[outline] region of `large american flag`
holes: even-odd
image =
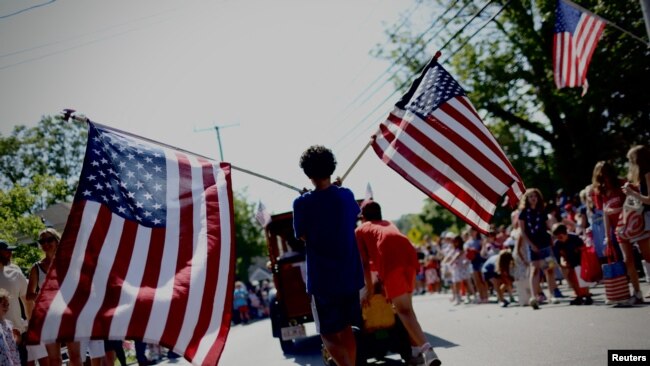
[[[219,163],[97,124],[89,122],[87,150],[75,199],[55,260],[40,291],[27,334],[29,343],[48,343],[59,341],[94,339],[137,339],[171,348],[195,365],[213,365],[218,363],[230,326],[234,260],[233,205],[229,163]]]
[[[483,233],[488,233],[490,222],[499,200],[505,194],[511,206],[515,206],[524,190],[521,179],[490,132],[485,126],[468,99],[465,92],[446,70],[433,59],[395,107],[373,137],[372,147],[384,162],[431,198]]]
[[[587,82],[586,77],[589,64],[605,26],[605,22],[599,18],[577,8],[572,3],[562,0],[558,0],[555,15],[556,17],[554,31],[553,57],[554,77],[557,88],[585,86]]]

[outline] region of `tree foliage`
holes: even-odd
[[[248,270],[254,257],[268,255],[261,228],[254,218],[255,214],[255,204],[251,203],[246,200],[245,192],[240,193],[235,193],[234,202],[236,253],[236,276],[239,280],[248,281]]]
[[[502,13],[466,45],[459,48],[477,26],[471,26],[459,37],[452,41],[444,53],[459,49],[446,66],[459,79],[477,109],[488,116],[486,121],[527,185],[540,187],[548,194],[561,186],[570,192],[576,192],[589,183],[592,169],[597,161],[609,159],[621,163],[629,146],[650,141],[650,105],[646,88],[650,83],[650,48],[608,25],[592,58],[588,73],[589,87],[585,96],[579,88],[556,90],[552,70],[552,48],[555,0],[511,1],[497,0],[480,16],[485,20],[507,3]],[[421,44],[414,29],[408,29],[392,37],[393,43],[374,52],[404,66],[405,71],[397,81],[399,86],[406,77],[411,78],[428,60],[436,49],[431,45],[414,57],[398,59],[405,49],[417,50]],[[639,35],[646,33],[639,3],[631,1],[580,0],[581,5]],[[446,35],[436,42],[439,46],[484,5],[485,1],[467,0],[471,2],[449,26]],[[437,17],[449,3],[440,1],[433,16]],[[456,3],[451,15],[467,1]]]
[[[35,127],[30,128],[20,125],[15,127],[10,136],[5,137],[0,135],[0,187],[7,190],[13,186],[27,186],[33,182],[35,177],[52,177],[64,182],[64,190],[48,191],[52,195],[47,198],[52,203],[71,198],[75,191],[81,169],[86,145],[87,133],[85,124],[74,122],[68,122],[57,116],[44,116]]]

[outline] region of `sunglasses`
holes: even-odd
[[[41,245],[48,243],[50,243],[55,241],[57,240],[53,237],[49,237],[47,238],[39,239],[38,242]]]

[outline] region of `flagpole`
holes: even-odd
[[[146,137],[136,135],[132,133],[108,126],[93,121],[94,124],[107,128],[125,135],[143,140],[169,148],[209,160],[214,161],[216,160],[181,148],[171,145],[150,139]],[[300,193],[303,191],[298,188],[270,177],[230,164],[232,169],[263,179],[270,181],[285,187],[296,191]],[[88,123],[92,121],[86,117],[72,116],[65,109],[63,118],[67,119],[71,118],[76,121]]]
[[[261,174],[256,173],[249,170],[245,169],[232,165],[230,166],[235,170],[252,175],[256,177],[270,181],[285,187],[296,191],[300,193],[302,192],[302,190],[296,187],[292,186],[288,184]]]
[[[608,20],[577,4],[570,0],[563,0],[566,2],[579,9],[584,12],[588,13],[600,19],[607,24],[620,31],[641,42],[650,48],[650,42],[643,39],[624,29],[611,21]]]
[[[373,140],[371,139],[365,146],[363,149],[350,166],[341,178],[341,182],[343,182],[349,174],[352,169],[353,169],[360,159],[371,145]]]
[[[355,166],[363,155],[364,155],[367,150],[372,144],[374,140],[375,139],[371,139],[364,147],[363,149],[353,162],[351,165],[340,179],[341,183],[344,181],[351,171]],[[427,64],[422,70],[423,73],[426,70],[428,66],[432,64],[438,60],[442,54],[441,52],[442,48],[435,53],[435,54]]]

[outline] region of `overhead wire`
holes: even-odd
[[[391,31],[390,36],[394,36],[408,21],[411,17],[419,8],[422,4],[424,0],[416,0],[416,4],[409,10],[406,13],[403,17],[402,21],[395,29]],[[373,61],[370,58],[367,63],[361,68],[362,71],[357,74],[354,78],[352,78],[348,84],[348,86],[352,85],[363,73],[367,69],[368,65]]]
[[[1,15],[0,16],[0,20],[8,18],[36,8],[49,5],[58,0],[49,0],[47,2],[30,6],[26,8],[19,10],[9,14]]]
[[[16,55],[27,52],[68,42],[76,40],[81,38],[100,33],[117,28],[133,23],[137,23],[141,22],[150,18],[158,17],[158,16],[178,10],[178,8],[174,8],[166,10],[154,14],[130,20],[99,29],[88,33],[82,34],[65,39],[62,39],[17,50],[8,52],[9,53],[0,54],[0,58],[3,58]]]
[[[65,48],[57,50],[44,54],[36,56],[5,65],[0,66],[0,71],[24,64],[44,59],[56,55],[97,43],[118,37],[130,33],[142,30],[149,27],[172,20],[174,17],[167,17],[151,23],[112,34],[107,35],[103,37],[100,37]]]
[[[498,17],[505,8],[512,0],[508,0],[505,4],[480,27],[471,35],[458,47],[448,56],[440,63],[445,63],[449,60],[461,50],[464,46],[468,44],[471,39],[475,36],[482,30],[491,22]]]
[[[407,49],[383,72],[376,78],[363,90],[350,102],[344,107],[343,111],[347,110],[347,109],[353,105],[367,92],[378,82],[393,69],[394,66],[398,65],[399,60],[400,61],[410,53],[410,49]],[[433,22],[425,31],[421,32],[415,40],[414,43],[420,42],[425,35],[437,25],[437,22],[445,16],[459,0],[455,0],[440,16],[436,18]],[[444,29],[448,22],[441,28]],[[465,6],[471,2],[469,0]],[[436,35],[439,33],[437,31]]]
[[[348,133],[340,138],[333,146],[337,146],[348,136],[352,134],[352,132],[362,125],[380,108],[412,81],[408,79],[402,83],[389,95],[384,99],[358,122],[354,126]],[[482,12],[495,0],[489,0],[486,4],[451,37],[448,40],[438,51],[441,51],[445,48],[457,37],[461,34],[466,27],[482,14]],[[491,21],[509,4],[510,0],[505,3],[495,15],[478,30],[482,29]],[[366,132],[371,128],[377,124],[370,124],[358,134],[353,137],[351,141],[355,140],[362,134]],[[479,32],[474,32],[466,41],[463,46],[473,37]],[[422,73],[423,66],[416,74]],[[377,122],[381,123],[382,119]]]
[[[461,7],[455,15],[446,22],[440,30],[426,40],[424,43],[420,44],[416,51],[411,54],[408,58],[410,59],[417,54],[424,50],[425,50],[427,44],[437,37],[453,19],[457,17],[472,1],[468,1],[465,5]],[[403,71],[403,67],[396,64],[402,59],[398,57],[394,62],[392,66],[398,65],[400,68],[394,72],[391,76],[384,80],[382,84],[376,88],[367,96],[364,99],[359,106],[363,105],[381,90],[385,86],[390,82],[402,71]]]

